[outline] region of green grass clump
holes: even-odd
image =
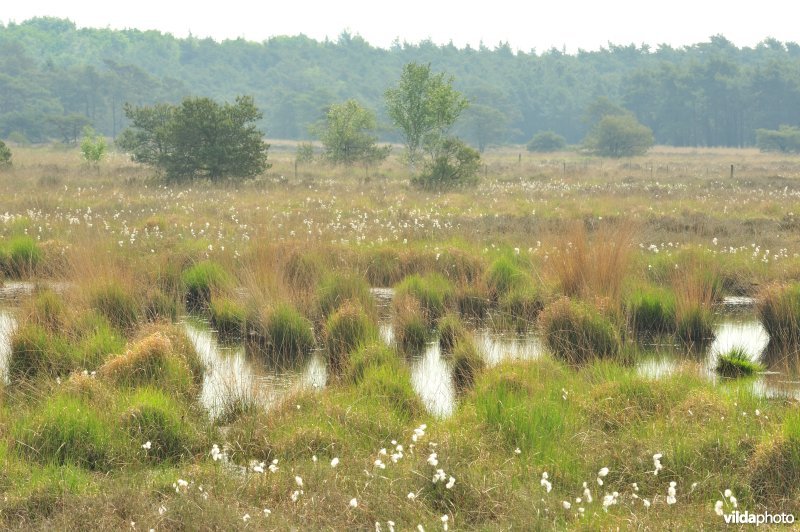
[[[217,292],[231,285],[232,281],[230,274],[220,265],[211,261],[204,261],[196,264],[182,273],[182,280],[188,309],[192,311],[198,311],[207,307],[211,299],[212,292]]]
[[[135,297],[122,287],[119,283],[113,281],[97,287],[89,295],[89,306],[104,316],[114,327],[122,331],[130,331],[138,324],[140,313],[140,307]]]
[[[136,391],[128,401],[128,405],[122,416],[121,424],[132,439],[133,450],[136,455],[144,455],[148,459],[160,462],[167,461],[176,461],[197,453],[200,433],[189,422],[190,417],[185,406],[179,401],[160,390],[149,388],[144,388]],[[150,448],[146,450],[140,446],[150,441]]]
[[[555,356],[570,363],[583,363],[598,358],[617,358],[622,351],[620,335],[617,329],[611,321],[603,316],[596,310],[585,304],[571,301],[565,297],[544,308],[540,316],[539,321],[545,337],[546,344]]]
[[[103,414],[101,410],[81,398],[61,393],[47,399],[29,415],[24,417],[14,430],[15,441],[21,442],[17,449],[28,458],[47,464],[71,464],[94,470],[108,470],[120,453],[115,448],[114,426]]]
[[[153,322],[161,320],[165,320],[173,322],[177,319],[178,313],[178,302],[176,298],[166,294],[162,289],[154,288],[147,291],[144,298],[143,311],[144,318],[148,321]]]
[[[241,337],[244,330],[246,317],[246,309],[235,301],[227,298],[212,297],[209,308],[210,320],[211,326],[216,329],[221,339],[233,339]]]
[[[675,296],[668,289],[651,287],[649,288],[637,288],[629,295],[625,304],[628,317],[634,331],[639,334],[670,334],[675,331],[676,323],[676,309]]]
[[[100,377],[118,385],[136,388],[150,386],[186,397],[194,397],[198,390],[196,378],[189,363],[173,346],[172,341],[164,334],[157,332],[139,340],[125,353],[109,359],[99,368],[98,373]]]
[[[17,278],[29,276],[33,274],[38,266],[42,261],[44,254],[35,240],[28,236],[21,235],[12,237],[6,241],[0,242],[0,272],[12,278]]]
[[[703,344],[709,342],[715,335],[714,323],[715,321],[713,313],[710,309],[704,306],[697,305],[697,306],[684,307],[677,315],[676,320],[676,337],[681,341],[687,344]]]
[[[506,256],[501,256],[494,261],[489,267],[486,274],[486,283],[489,288],[490,293],[495,300],[506,294],[513,289],[527,283],[527,275],[517,265],[514,260]]]
[[[62,332],[68,327],[71,317],[66,304],[61,296],[51,290],[46,289],[37,292],[32,299],[27,302],[21,313],[25,323],[38,325],[49,331],[56,332]]]
[[[376,315],[375,302],[370,291],[369,285],[363,277],[353,274],[332,274],[324,279],[320,285],[317,292],[319,306],[323,317],[326,318],[332,314],[341,306],[349,301],[357,302],[369,315]]]
[[[365,272],[367,279],[372,286],[381,287],[391,286],[396,283],[402,278],[403,272],[402,264],[398,253],[392,249],[384,248],[369,253],[366,257],[366,265]]]
[[[750,376],[764,370],[762,365],[752,361],[746,351],[740,347],[735,347],[726,353],[719,356],[716,368],[716,372],[723,377],[735,378],[739,377]]]
[[[371,368],[382,366],[396,366],[400,365],[400,360],[396,352],[391,348],[380,342],[375,342],[363,346],[352,353],[349,358],[346,374],[347,380],[350,384],[357,385],[363,381],[365,373]]]
[[[473,342],[468,339],[463,339],[457,343],[453,351],[453,380],[457,390],[464,391],[472,387],[478,374],[484,370],[486,364]]]
[[[800,283],[786,285],[773,285],[766,288],[759,294],[757,308],[760,321],[770,336],[770,341],[779,346],[795,346],[800,344]]]
[[[363,397],[368,398],[372,401],[378,401],[386,408],[392,411],[399,419],[408,421],[418,417],[424,413],[425,409],[419,397],[416,393],[411,383],[410,373],[406,365],[390,363],[366,368],[357,392]]]
[[[328,319],[325,326],[325,337],[326,349],[331,369],[337,373],[341,371],[346,367],[348,355],[359,348],[378,339],[378,331],[374,322],[360,306],[352,301],[343,305],[333,314]]]
[[[430,274],[423,276],[414,274],[407,277],[395,287],[395,298],[407,295],[414,297],[419,303],[429,324],[433,325],[446,311],[453,299],[454,291],[453,284],[447,279],[439,274]]]
[[[537,318],[544,306],[544,301],[540,292],[531,284],[521,284],[503,294],[499,299],[498,306],[502,319],[509,321],[514,324],[515,328],[520,331],[525,331],[534,325]]]
[[[283,268],[283,276],[285,281],[292,287],[305,290],[314,287],[319,281],[326,270],[325,265],[321,257],[314,253],[296,250],[290,254]]]
[[[486,315],[490,307],[490,301],[485,287],[472,285],[459,287],[454,297],[456,306],[461,316],[466,318],[477,319],[483,319]]]
[[[262,318],[264,323],[255,323],[255,336],[268,356],[280,358],[285,360],[298,359],[308,354],[314,347],[315,341],[311,322],[301,315],[295,308],[288,304],[280,304],[273,308],[266,310],[266,317]]]
[[[393,318],[394,330],[394,337],[397,344],[402,351],[408,353],[418,353],[423,349],[429,338],[431,331],[419,301],[406,293],[395,297],[393,301],[394,314]]]
[[[79,354],[73,345],[59,333],[52,332],[36,324],[26,324],[17,328],[11,338],[11,349],[8,370],[12,381],[24,378],[30,378],[43,375],[52,377],[63,376],[74,370],[81,369],[81,360]]]
[[[455,348],[456,344],[467,337],[467,332],[464,326],[458,316],[452,314],[448,314],[441,319],[437,326],[439,337],[439,343],[440,347],[443,352],[450,352]]]
[[[800,495],[800,439],[800,415],[795,408],[784,420],[780,430],[766,438],[757,448],[749,464],[749,484],[757,502],[768,505],[785,508],[800,509],[798,502]]]
[[[86,363],[88,369],[93,369],[102,364],[107,356],[113,353],[122,353],[125,347],[125,338],[118,330],[113,327],[107,318],[95,312],[90,312],[77,319],[74,327],[77,337],[76,346]]]

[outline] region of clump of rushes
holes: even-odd
[[[578,364],[599,358],[617,358],[622,351],[620,335],[614,324],[595,309],[583,303],[574,302],[566,298],[561,298],[544,309],[540,315],[539,322],[544,333],[546,344],[555,356],[570,363]]]
[[[23,307],[21,314],[25,323],[38,325],[49,331],[56,332],[64,331],[68,326],[70,319],[69,313],[66,305],[61,296],[50,290],[46,289],[36,293],[32,299]]]
[[[424,276],[414,274],[407,277],[395,287],[395,297],[401,297],[405,295],[412,296],[419,302],[428,323],[432,325],[444,314],[453,299],[454,289],[451,282],[439,274],[431,274]]]
[[[363,346],[356,350],[350,355],[347,368],[347,380],[352,384],[356,385],[361,383],[367,370],[371,368],[383,366],[400,366],[400,360],[396,352],[391,348],[381,342],[375,342]]]
[[[658,287],[638,287],[629,294],[625,306],[629,322],[633,330],[638,334],[672,334],[676,328],[676,304],[674,294],[667,289]]]
[[[324,319],[332,314],[341,306],[349,301],[357,302],[363,310],[373,317],[376,313],[375,304],[368,283],[361,277],[354,274],[332,274],[325,278],[320,285],[317,292],[319,305]]]
[[[316,286],[326,269],[321,258],[316,254],[299,250],[295,250],[289,256],[283,268],[283,276],[285,281],[291,286],[298,289],[306,290]]]
[[[457,343],[453,351],[453,380],[457,390],[462,392],[472,387],[478,374],[485,368],[485,361],[481,356],[473,342],[467,339],[463,339]]]
[[[701,270],[691,263],[684,266],[673,275],[672,285],[675,296],[676,337],[681,341],[688,344],[705,343],[714,337],[714,315],[712,310],[714,301],[719,295],[717,277],[711,272]]]
[[[459,312],[462,317],[476,319],[481,319],[485,317],[491,304],[485,286],[466,285],[459,287],[455,295],[455,301]]]
[[[406,365],[398,364],[383,364],[366,368],[358,389],[359,394],[372,400],[383,400],[385,405],[398,416],[401,420],[408,421],[417,417],[424,413],[425,409],[419,397],[412,386],[409,369]]]
[[[175,352],[172,343],[168,337],[160,333],[156,333],[142,339],[136,343],[124,354],[113,357],[99,368],[98,373],[100,377],[121,386],[136,387],[154,386],[161,389],[168,393],[176,393],[186,397],[192,397],[198,392],[192,369],[184,358]]]
[[[372,286],[383,287],[390,286],[398,282],[402,277],[403,270],[399,255],[394,249],[380,249],[369,253],[366,257],[366,266],[365,270],[367,279]]]
[[[117,282],[112,281],[94,288],[91,292],[89,298],[89,305],[108,320],[112,325],[121,331],[131,331],[138,324],[140,311],[138,303],[134,297]]]
[[[74,370],[82,369],[79,354],[73,345],[59,333],[47,329],[35,323],[28,323],[17,328],[11,338],[11,348],[8,369],[12,381],[22,378],[29,378],[42,375],[56,377],[65,375]]]
[[[77,338],[76,344],[77,352],[81,354],[87,370],[96,368],[103,363],[109,354],[122,352],[125,346],[125,339],[119,330],[114,328],[107,318],[95,312],[88,312],[77,319],[74,325],[74,331]]]
[[[113,465],[114,459],[119,457],[119,450],[115,449],[114,440],[115,429],[113,424],[103,415],[103,411],[82,398],[65,393],[59,393],[46,400],[15,427],[14,441],[19,442],[18,449],[22,454],[42,463],[63,465],[70,464],[93,470],[107,470]]]
[[[410,295],[406,294],[396,295],[393,301],[394,315],[394,334],[395,340],[400,349],[407,353],[418,353],[424,348],[431,331],[419,301]]]
[[[152,322],[161,320],[174,321],[177,319],[178,311],[178,304],[176,298],[168,295],[163,290],[156,288],[146,291],[143,309],[144,318],[148,321]]]
[[[135,391],[128,401],[128,405],[121,417],[121,425],[125,428],[132,440],[136,454],[145,456],[148,460],[160,462],[169,461],[173,462],[185,457],[192,456],[199,448],[199,432],[188,421],[191,417],[182,403],[159,389],[144,388]],[[143,450],[140,445],[145,442],[151,442],[147,449]]]
[[[770,341],[778,346],[792,346],[800,344],[800,284],[795,283],[788,285],[770,285],[759,294],[757,308],[760,320],[770,337]]]
[[[18,278],[32,275],[35,271],[36,267],[40,264],[43,258],[43,253],[35,240],[28,236],[14,236],[0,244],[0,273],[4,273],[10,277],[14,277]]]
[[[676,337],[681,341],[687,344],[704,344],[710,341],[714,336],[714,316],[711,310],[702,306],[694,306],[692,307],[683,307],[677,315],[676,322]]]
[[[744,348],[739,347],[735,347],[726,353],[720,355],[717,362],[716,372],[724,377],[735,378],[749,376],[764,370],[762,365],[751,360]]]
[[[266,310],[263,324],[254,324],[255,337],[260,343],[265,352],[271,357],[286,360],[298,359],[308,354],[314,347],[315,341],[311,323],[289,304],[279,304],[274,307]]]
[[[187,307],[190,311],[199,311],[205,309],[208,305],[211,298],[212,292],[220,291],[231,285],[231,278],[227,271],[220,265],[211,261],[203,261],[191,267],[182,273],[182,282],[185,290]]]
[[[326,349],[329,359],[330,366],[334,372],[339,373],[346,367],[348,355],[357,349],[376,340],[378,336],[377,327],[368,314],[356,302],[347,302],[328,318],[325,327],[325,337]]]
[[[493,299],[497,300],[504,295],[513,289],[525,283],[526,279],[526,275],[509,256],[501,256],[494,261],[489,267],[486,276],[486,283]]]
[[[451,352],[456,344],[467,337],[467,332],[459,317],[452,314],[448,314],[441,319],[438,324],[439,340],[440,349],[444,352]]]
[[[225,339],[236,339],[241,337],[244,330],[244,326],[246,317],[246,311],[244,307],[232,299],[213,296],[209,307],[210,321],[213,328],[217,330],[220,338]]]
[[[529,282],[516,287],[501,296],[499,303],[499,310],[503,318],[512,322],[519,331],[524,331],[532,326],[544,306],[544,301],[539,291]]]
[[[800,460],[800,414],[795,407],[785,418],[781,429],[760,444],[756,449],[749,466],[749,483],[755,500],[761,503],[776,501],[796,501],[800,491],[800,468],[798,464]]]

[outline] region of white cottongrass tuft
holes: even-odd
[[[562,505],[565,510],[569,510],[571,507],[572,506],[570,502],[568,501],[564,501],[563,500]]]
[[[146,441],[141,447],[146,450],[147,450],[151,449],[152,443],[151,445],[151,441]]]
[[[295,476],[295,482],[299,488],[303,486],[303,479],[299,476]]]
[[[445,487],[448,489],[452,489],[456,481],[455,477],[451,476],[450,476],[448,481]]]
[[[333,468],[337,467],[340,461],[338,457],[334,457],[331,461],[330,464],[332,468]]]
[[[352,508],[357,508],[358,504],[358,502],[356,498],[354,496],[349,502],[349,507]]]
[[[714,509],[715,513],[719,516],[722,516],[724,513],[723,506],[724,504],[722,500],[717,500],[715,504]]]
[[[546,492],[549,493],[552,489],[552,485],[549,481],[548,478],[548,474],[547,472],[543,472],[540,482],[540,485],[545,488]]]
[[[674,504],[677,502],[676,495],[676,483],[675,481],[671,481],[668,489],[667,504],[670,505]]]
[[[438,453],[434,452],[429,455],[429,456],[427,460],[427,463],[435,468],[438,464],[438,459],[437,454]]]
[[[653,455],[654,470],[652,474],[657,475],[660,470],[664,468],[663,467],[660,461],[660,460],[663,455],[661,453],[657,453]]]

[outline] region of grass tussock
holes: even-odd
[[[348,302],[355,302],[360,305],[363,310],[372,316],[376,316],[375,301],[370,292],[369,285],[363,277],[353,274],[331,274],[321,282],[317,291],[318,302],[323,318],[327,318],[343,305]]]
[[[36,273],[37,269],[43,261],[44,253],[38,243],[32,238],[28,236],[21,235],[2,240],[0,240],[0,278],[4,275],[11,278],[24,278],[29,277]]]
[[[248,342],[255,342],[263,353],[271,359],[288,360],[300,359],[309,354],[315,345],[315,339],[312,324],[299,311],[289,304],[285,303],[263,309],[258,315],[248,320]]]
[[[439,344],[442,351],[447,353],[452,352],[456,345],[461,341],[467,339],[468,335],[467,331],[459,317],[453,314],[448,314],[440,320],[437,327],[439,335]]]
[[[757,299],[757,309],[760,321],[769,335],[771,341],[780,346],[795,346],[800,345],[800,284],[792,284],[788,285],[771,285],[762,290]]]
[[[452,353],[453,361],[453,381],[457,390],[464,392],[472,387],[477,377],[485,368],[486,364],[474,343],[469,339],[461,339],[455,346]]]
[[[690,262],[674,272],[672,279],[672,288],[675,295],[675,303],[676,335],[679,340],[687,344],[703,344],[713,339],[715,320],[713,309],[713,303],[720,298],[720,289],[719,280],[715,273],[701,268],[695,262]]]
[[[454,292],[453,284],[446,278],[438,274],[429,274],[424,276],[416,274],[407,277],[395,287],[395,298],[407,296],[415,298],[419,303],[428,324],[432,326],[443,316],[452,303]]]
[[[141,316],[140,304],[134,296],[119,283],[112,281],[95,287],[89,295],[89,306],[107,319],[118,330],[131,332],[137,325]]]
[[[420,353],[425,346],[431,334],[431,330],[421,305],[417,299],[407,294],[395,295],[392,305],[393,311],[394,339],[399,348],[406,353]]]
[[[224,340],[237,339],[241,338],[245,329],[246,315],[246,310],[243,306],[233,299],[221,297],[212,297],[209,307],[209,313],[211,326],[218,332],[220,338]]]
[[[355,302],[347,302],[328,318],[325,327],[325,339],[326,351],[331,369],[336,373],[340,373],[347,365],[349,355],[361,347],[377,340],[378,336],[378,330],[372,318]]]
[[[676,303],[674,294],[666,288],[658,287],[637,287],[626,297],[625,309],[631,329],[639,335],[647,335],[670,334],[674,333],[676,328]]]
[[[204,310],[210,303],[212,294],[227,288],[232,284],[231,275],[218,263],[211,261],[202,261],[190,267],[182,273],[181,278],[185,293],[187,308],[192,311]]]
[[[542,311],[539,321],[547,346],[556,357],[573,364],[578,364],[597,359],[609,358],[616,359],[622,352],[622,344],[617,327],[597,310],[586,304],[563,298],[552,303]]]
[[[729,378],[736,378],[750,376],[764,370],[763,366],[756,362],[752,361],[746,350],[740,347],[735,347],[727,352],[719,356],[715,370],[719,375]]]

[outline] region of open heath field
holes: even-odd
[[[295,161],[296,145],[275,141],[269,154],[270,169],[255,179],[221,182],[168,180],[114,152],[97,165],[86,165],[75,147],[14,147],[13,166],[0,169],[0,529],[215,530],[274,530],[718,529],[732,513],[800,515],[800,156],[735,149],[656,148],[640,158],[606,159],[565,152],[538,155],[508,147],[484,153],[477,185],[439,193],[411,186],[397,147],[382,165],[345,167]]]

